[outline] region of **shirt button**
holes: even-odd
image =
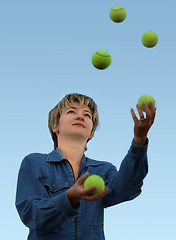
[[[54,191],[56,190],[56,186],[54,184],[52,187],[53,192]]]

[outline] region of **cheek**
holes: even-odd
[[[91,121],[90,126],[90,132],[92,132],[93,128],[93,123]]]
[[[61,117],[57,126],[57,129],[60,131],[64,126],[64,119],[62,118]]]

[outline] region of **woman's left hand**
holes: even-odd
[[[134,142],[138,145],[145,145],[145,144],[147,140],[147,135],[149,130],[153,124],[155,119],[156,113],[156,109],[153,103],[151,101],[149,104],[149,108],[148,105],[145,103],[143,103],[143,106],[146,113],[146,117],[144,117],[144,115],[138,103],[136,106],[137,110],[139,114],[139,118],[141,119],[138,119],[133,109],[131,107],[131,113],[134,123]]]

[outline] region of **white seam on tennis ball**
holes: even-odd
[[[118,9],[111,9],[111,11],[119,11],[124,9],[125,8],[122,8]]]
[[[97,52],[96,53],[96,54],[102,57],[112,57],[110,55],[104,56],[100,54]]]
[[[151,41],[146,40],[145,37],[143,39],[147,42],[151,43],[158,39],[157,37]]]

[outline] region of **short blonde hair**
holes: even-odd
[[[73,103],[78,103],[81,105],[87,106],[90,110],[91,111],[93,124],[92,135],[93,136],[97,127],[99,124],[99,118],[98,113],[97,106],[93,99],[85,95],[80,94],[76,93],[70,93],[72,94],[68,94],[49,112],[48,123],[49,130],[53,140],[54,144],[54,148],[55,150],[58,146],[58,142],[56,134],[52,130],[52,128],[56,127],[59,122],[60,117],[64,109],[68,107]]]

